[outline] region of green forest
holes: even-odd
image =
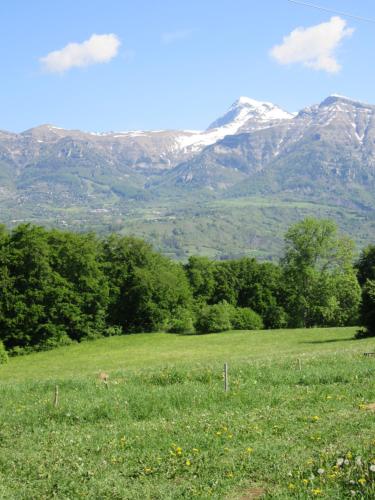
[[[214,261],[204,257],[192,257],[184,264],[172,260],[155,251],[150,244],[138,238],[113,234],[105,238],[89,233],[75,233],[25,224],[9,230],[3,225],[0,229],[0,342],[9,354],[20,354],[100,337],[142,332],[164,331],[185,334],[199,334],[229,330],[244,330],[361,325],[358,337],[375,335],[375,245],[370,245],[358,254],[351,239],[340,233],[333,221],[307,218],[291,226],[285,235],[284,252],[279,262],[266,262],[246,257],[233,260]]]

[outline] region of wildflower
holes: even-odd
[[[344,463],[344,458],[340,458],[342,457],[338,458],[336,463],[338,467],[339,466],[342,466]]]
[[[305,479],[302,480],[303,484],[306,485],[308,484],[309,480],[305,478]]]
[[[152,470],[152,469],[148,467],[145,467],[144,470],[145,473],[147,474],[153,471]]]
[[[191,464],[191,462],[188,458],[185,463],[187,465],[185,466],[190,466]]]
[[[318,474],[322,475],[323,473],[324,475],[325,470],[322,468],[320,468],[317,470]]]
[[[359,484],[364,485],[366,483],[366,479],[362,477],[362,479],[361,477],[358,481]]]
[[[318,496],[322,494],[322,490],[318,488],[314,489],[311,491],[314,496]]]
[[[375,465],[373,464],[371,464],[369,468],[371,472],[375,472]]]
[[[297,487],[292,483],[289,483],[288,485],[288,489],[293,490]]]
[[[181,447],[177,447],[176,449],[176,453],[179,455],[183,454],[182,453],[182,448]]]
[[[229,472],[225,475],[229,478],[232,478],[233,477],[233,473],[231,472]]]
[[[310,419],[315,422],[316,422],[321,419],[319,418],[321,417],[314,415],[316,416],[314,416]]]
[[[350,460],[351,458],[352,460],[352,454],[350,451],[346,454],[346,458]]]
[[[356,457],[355,461],[356,465],[361,466],[362,464],[362,460],[360,456]]]
[[[249,446],[246,450],[247,453],[251,454],[253,451],[254,450],[250,447]]]

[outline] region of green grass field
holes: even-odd
[[[234,332],[199,336],[181,336],[169,334],[143,334],[105,339],[11,359],[7,365],[0,366],[0,499],[146,499],[213,498],[222,499],[281,498],[375,498],[375,414],[365,406],[375,401],[375,358],[362,356],[364,352],[375,351],[375,340],[352,340],[355,328]],[[229,362],[230,392],[223,391],[222,367],[225,361]],[[101,369],[110,375],[108,388],[97,378]],[[54,407],[53,394],[56,383],[59,388],[59,405]]]

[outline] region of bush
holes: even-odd
[[[103,334],[106,337],[116,336],[120,336],[124,334],[124,332],[121,326],[117,325],[112,325],[114,326],[110,326],[104,329]]]
[[[8,359],[8,355],[2,342],[0,340],[0,365],[3,364],[7,363]]]
[[[264,312],[263,316],[264,324],[265,328],[270,329],[277,329],[286,328],[288,324],[288,316],[283,307],[273,304],[268,306]]]
[[[231,319],[232,328],[238,330],[255,330],[264,328],[262,317],[250,308],[233,308]]]
[[[191,334],[195,332],[194,323],[193,319],[192,314],[189,310],[180,310],[177,314],[177,316],[170,321],[168,331],[172,333],[185,334]]]
[[[198,333],[215,333],[223,331],[230,330],[232,327],[230,319],[233,308],[225,301],[220,303],[202,308],[198,314],[196,325],[196,329]]]
[[[371,337],[375,335],[375,280],[367,280],[362,292],[361,321],[366,330],[357,333],[357,338]]]

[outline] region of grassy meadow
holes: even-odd
[[[0,499],[149,499],[206,498],[229,499],[274,498],[375,498],[375,415],[367,406],[375,401],[375,358],[362,356],[364,352],[375,351],[375,340],[352,340],[356,328],[329,328],[325,329],[237,332],[205,335],[141,334],[104,339],[11,359],[7,365],[0,366]],[[222,371],[224,361],[229,362],[230,390],[224,393]],[[108,388],[97,376],[101,370],[109,374]],[[59,388],[59,402],[57,408],[52,404],[56,384]]]

